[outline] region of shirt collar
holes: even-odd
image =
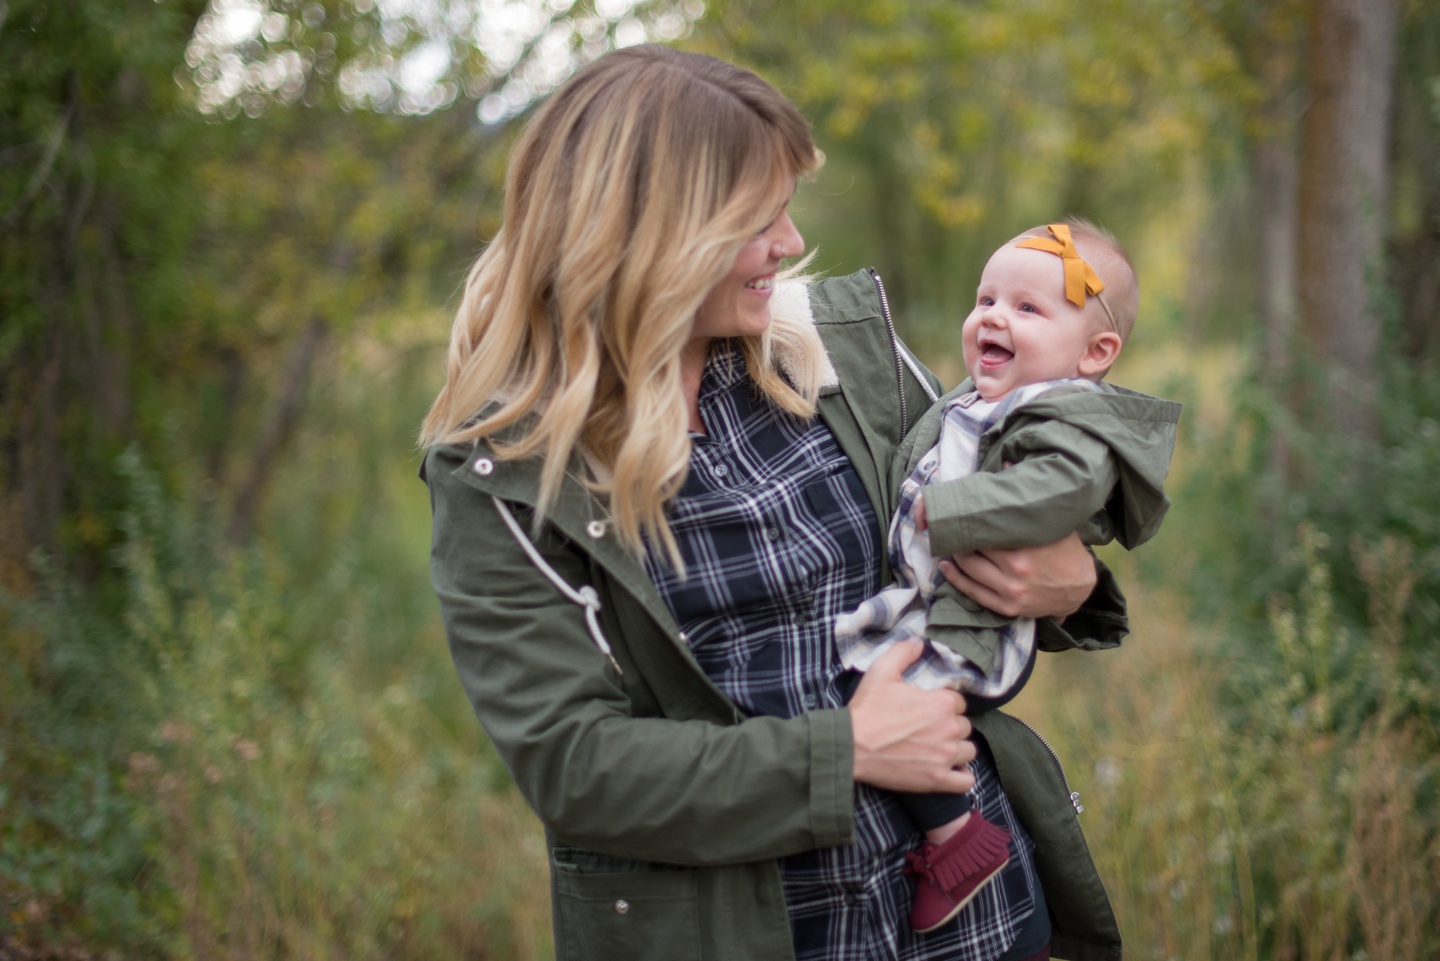
[[[717,394],[730,390],[741,380],[748,376],[744,355],[735,339],[718,339],[713,341],[701,378],[699,394],[699,400],[703,402]]]

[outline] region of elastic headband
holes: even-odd
[[[1061,257],[1064,271],[1065,291],[1066,299],[1083,309],[1086,293],[1094,296],[1100,304],[1113,330],[1119,332],[1119,327],[1111,310],[1102,294],[1105,284],[1088,263],[1079,256],[1067,224],[1048,224],[1047,228],[1054,238],[1034,237],[1018,242],[1015,247],[1033,249],[1055,254]]]

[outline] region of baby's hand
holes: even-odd
[[[927,527],[927,521],[923,497],[923,493],[917,493],[912,512],[912,520],[914,525],[914,529],[918,532],[923,532]]]

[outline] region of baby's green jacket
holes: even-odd
[[[1170,504],[1162,487],[1173,453],[1182,405],[1102,382],[1099,392],[1079,386],[1055,388],[1016,408],[979,438],[978,471],[964,478],[927,484],[923,489],[931,553],[937,557],[993,548],[1016,548],[1049,544],[1077,530],[1086,544],[1098,545],[1117,540],[1130,550],[1154,536]],[[1012,620],[983,607],[946,583],[938,591],[928,613],[927,635],[931,641],[951,647],[989,675],[997,669],[1001,629]],[[934,403],[902,441],[890,466],[893,491],[939,440],[946,404],[974,389],[969,379]]]

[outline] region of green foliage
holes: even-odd
[[[1204,145],[1208,166],[1224,166],[1238,159],[1229,113],[1253,93],[1225,38],[1203,12],[1186,3],[1006,3],[804,2],[776,9],[762,2],[713,2],[688,45],[755,66],[796,100],[813,122],[828,163],[795,207],[802,226],[822,248],[821,266],[848,271],[873,263],[891,287],[906,335],[922,349],[948,350],[953,322],[968,311],[983,262],[997,245],[1027,226],[1069,214],[1086,215],[1135,240],[1154,217],[1174,216],[1197,169],[1195,155]]]
[[[1300,686],[1306,696],[1322,696],[1331,728],[1352,733],[1383,708],[1434,725],[1440,724],[1440,701],[1428,693],[1440,689],[1440,662],[1433,644],[1440,622],[1440,492],[1433,480],[1440,468],[1440,392],[1432,375],[1396,360],[1389,366],[1380,437],[1364,444],[1347,444],[1330,435],[1310,432],[1286,418],[1271,393],[1255,390],[1225,431],[1198,440],[1205,452],[1177,498],[1188,505],[1180,520],[1194,547],[1193,591],[1197,612],[1227,625],[1242,641],[1237,704],[1249,704],[1256,688],[1275,683]],[[1290,645],[1259,642],[1276,621],[1275,597],[1307,597],[1306,608],[1323,623],[1284,629],[1281,636],[1329,638],[1319,672],[1297,673],[1288,661]],[[1282,438],[1304,481],[1283,484],[1269,472],[1267,460],[1277,438]],[[1393,662],[1395,672],[1376,672],[1371,661],[1379,656]],[[1234,519],[1235,523],[1211,524],[1216,515]]]
[[[121,568],[125,578],[110,590],[90,594],[62,569],[41,567],[38,591],[28,598],[5,597],[0,612],[14,638],[24,638],[39,651],[28,665],[23,659],[8,679],[0,725],[5,792],[0,799],[0,892],[20,943],[109,944],[140,957],[163,955],[169,942],[175,907],[169,888],[155,876],[161,826],[156,814],[125,782],[124,747],[155,721],[155,707],[137,696],[137,683],[157,666],[157,652],[146,645],[134,612],[138,599],[149,596],[151,607],[171,607],[193,590],[194,555],[153,481],[131,451],[118,472],[129,479],[126,499],[130,505],[119,525],[129,535]]]
[[[1128,956],[1243,959],[1428,958],[1440,950],[1440,819],[1436,815],[1440,780],[1435,727],[1387,708],[1335,730],[1340,698],[1358,686],[1403,691],[1407,678],[1383,647],[1393,619],[1356,636],[1336,621],[1325,591],[1329,575],[1308,532],[1306,587],[1278,602],[1273,627],[1261,634],[1229,635],[1186,623],[1151,597],[1141,596],[1134,637],[1116,655],[1067,655],[1044,668],[1016,703],[1015,709],[1042,726],[1069,766],[1072,786],[1081,791],[1086,809],[1080,820],[1117,909]],[[1260,671],[1249,661],[1260,645],[1281,650],[1285,670]],[[1360,679],[1330,674],[1339,650],[1366,648],[1349,667]],[[1246,685],[1246,712],[1241,720],[1223,698],[1237,684]]]
[[[316,413],[321,423],[300,438],[307,457],[279,477],[271,529],[262,546],[230,551],[197,506],[174,500],[135,450],[124,455],[118,473],[127,479],[113,591],[84,591],[56,571],[36,597],[6,603],[8,622],[42,642],[43,658],[19,678],[8,674],[0,826],[0,944],[151,956],[394,958],[452,956],[539,957],[548,949],[548,916],[539,829],[477,727],[450,669],[425,571],[426,500],[412,463],[401,456],[423,407],[433,352],[406,348],[412,327],[396,323],[390,340],[370,343],[344,358],[342,385]]]

